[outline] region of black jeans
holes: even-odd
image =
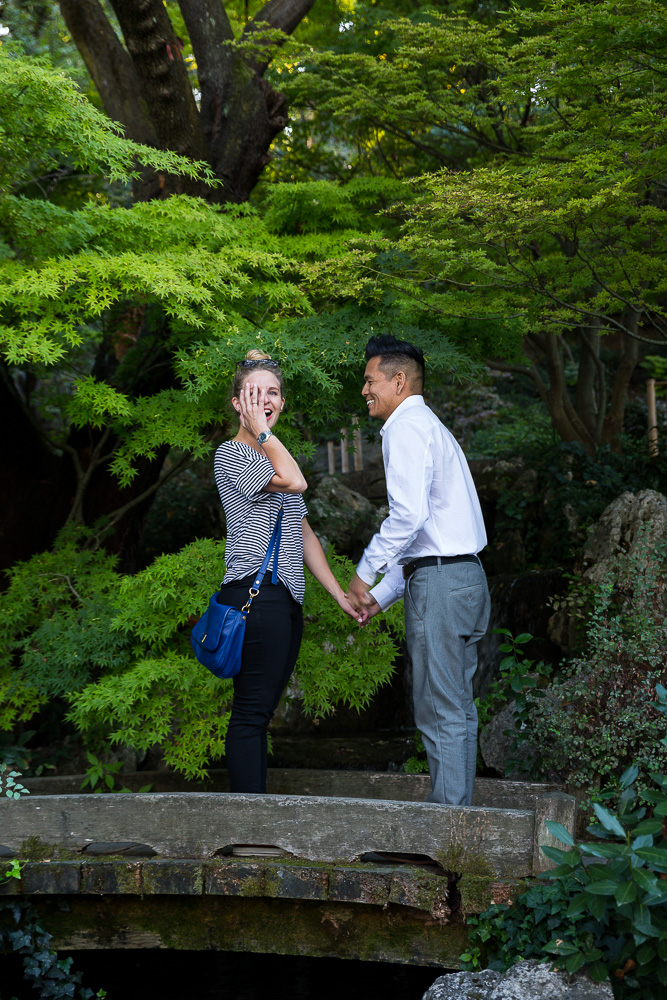
[[[231,792],[266,793],[267,768],[267,729],[297,660],[303,629],[302,608],[282,582],[272,585],[268,573],[253,601],[247,618],[241,670],[234,678],[234,695],[230,721],[226,739],[226,761]],[[247,601],[249,588],[255,578],[247,577],[242,580],[230,582],[222,587],[222,598],[225,603],[240,609]]]

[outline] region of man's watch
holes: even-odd
[[[257,441],[260,446],[264,444],[272,435],[272,430],[268,430],[260,433],[257,438]]]

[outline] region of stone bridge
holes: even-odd
[[[523,882],[549,867],[540,847],[553,841],[544,824],[556,819],[574,834],[577,802],[554,785],[478,779],[474,806],[467,808],[425,803],[430,785],[427,776],[343,771],[270,770],[267,796],[225,793],[225,775],[213,771],[207,789],[163,772],[123,777],[128,788],[150,783],[159,790],[138,794],[77,794],[82,777],[30,780],[33,793],[18,800],[0,799],[0,857],[28,858],[20,879],[0,885],[0,893],[31,897],[60,949],[153,947],[255,951],[389,961],[454,968],[465,945],[465,915],[485,909],[492,900],[509,899]]]

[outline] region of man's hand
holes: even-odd
[[[366,583],[355,573],[350,582],[347,593],[348,600],[356,608],[361,611],[368,607],[375,602],[369,593],[370,585]]]
[[[367,624],[370,619],[383,610],[375,599],[371,597],[372,603],[364,606],[363,615],[365,616],[364,620],[360,624],[360,628]]]
[[[348,598],[346,594],[341,594],[341,596],[336,598],[339,607],[351,618],[361,626],[365,624],[368,618],[367,612],[366,608],[358,609]]]

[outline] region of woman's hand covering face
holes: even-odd
[[[238,399],[240,410],[240,418],[241,424],[254,438],[261,433],[269,430],[265,409],[266,401],[266,389],[248,381],[242,387]]]

